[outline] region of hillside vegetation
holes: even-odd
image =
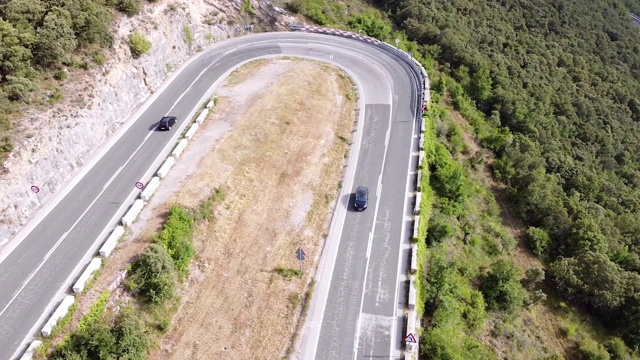
[[[89,68],[92,63],[101,64],[106,60],[100,49],[110,47],[113,41],[111,22],[115,10],[128,15],[136,15],[145,1],[137,0],[6,0],[0,2],[0,164],[12,149],[12,130],[15,125],[11,119],[21,107],[55,101],[63,95],[58,88],[44,92],[41,96],[33,96],[33,91],[39,88],[41,83],[52,78],[58,81],[64,80],[67,75],[65,68]]]
[[[620,334],[631,347],[640,347],[640,206],[640,125],[640,29],[630,21],[628,9],[619,1],[578,2],[513,1],[488,2],[421,0],[384,1],[396,15],[396,20],[412,39],[417,40],[427,54],[443,64],[446,72],[454,76],[462,86],[451,89],[465,115],[473,113],[461,106],[465,99],[471,100],[484,116],[470,119],[480,140],[499,157],[492,167],[495,175],[508,186],[514,209],[529,226],[528,237],[530,247],[548,263],[552,282],[563,297],[583,306],[598,317],[606,326]],[[501,128],[504,135],[496,138],[494,128]]]
[[[464,265],[473,259],[473,245],[493,231],[501,243],[498,250],[508,256],[511,242],[499,227],[476,229],[478,212],[470,207],[489,206],[492,201],[476,199],[482,192],[463,179],[470,175],[447,160],[456,143],[440,140],[429,170],[443,169],[445,182],[432,172],[431,180],[436,196],[426,239],[432,257],[424,267],[437,266],[440,275],[425,281],[427,290],[438,284],[455,284],[455,288],[436,289],[437,297],[426,296],[426,324],[436,325],[457,309],[462,317],[480,313],[478,290],[488,310],[508,313],[537,297],[541,288],[553,298],[559,297],[599,320],[586,327],[604,325],[605,332],[569,326],[562,331],[570,339],[578,332],[598,332],[599,345],[584,337],[578,352],[567,352],[564,356],[591,358],[626,358],[624,345],[610,335],[620,335],[631,348],[640,349],[640,190],[640,99],[640,28],[630,21],[629,12],[639,5],[632,1],[561,2],[504,0],[499,2],[476,2],[468,0],[372,0],[413,43],[402,43],[431,71],[435,104],[450,96],[452,105],[467,119],[481,145],[496,157],[489,164],[495,178],[506,186],[509,210],[523,220],[526,246],[542,260],[546,270],[545,286],[535,285],[527,296],[513,280],[522,277],[524,285],[540,282],[540,273],[523,274],[498,256],[490,265],[481,264],[482,272],[459,264],[441,240],[461,235],[468,249],[455,252]],[[292,2],[294,9],[321,24],[362,29],[352,18],[358,2],[302,0]],[[384,15],[364,15],[367,34],[388,40],[392,30],[384,26]],[[451,348],[446,342],[455,340],[451,332],[432,333],[425,329],[434,349]],[[434,355],[433,350],[427,358],[469,358],[466,353]],[[475,350],[474,341],[456,338],[470,346],[470,353],[484,354],[484,350]],[[458,321],[444,323],[445,329],[465,327]],[[440,119],[449,117],[438,110],[429,116]],[[469,166],[472,159],[456,158]],[[565,303],[549,302],[566,309]],[[458,136],[459,130],[444,130]]]

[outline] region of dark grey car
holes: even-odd
[[[367,208],[368,204],[368,192],[369,194],[368,188],[363,186],[359,186],[356,190],[355,195],[354,206],[357,211],[363,211]]]
[[[173,116],[164,116],[160,121],[158,125],[158,129],[161,130],[170,130],[173,125],[175,125],[177,119]]]

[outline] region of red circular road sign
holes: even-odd
[[[136,182],[135,185],[135,187],[141,190],[144,188],[144,184],[141,182]]]
[[[37,194],[37,192],[38,194],[40,190],[38,186],[32,185],[34,186],[30,186],[32,187],[30,188],[32,192]]]

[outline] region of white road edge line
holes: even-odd
[[[354,349],[353,358],[357,360],[358,354],[358,346],[360,334],[360,325],[363,305],[365,294],[366,284],[370,259],[368,255],[365,268],[365,274],[362,287],[360,307],[356,324],[356,332],[354,342]],[[377,215],[379,208],[380,196],[379,196],[382,186],[381,182],[389,146],[385,143],[385,147],[377,188],[376,204],[374,214],[374,222],[372,230],[375,233]],[[390,106],[389,121],[386,135],[387,139],[390,135],[390,131],[393,119],[393,100],[391,95],[393,92],[389,80],[388,83],[390,96],[389,101]],[[373,236],[370,236],[368,247],[372,247]]]

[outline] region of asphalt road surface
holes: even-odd
[[[408,236],[406,190],[411,151],[415,144],[414,110],[416,102],[415,85],[408,68],[387,52],[365,43],[333,36],[302,33],[266,33],[228,40],[204,51],[200,56],[187,64],[149,102],[137,119],[132,119],[129,127],[95,163],[85,165],[90,169],[12,251],[0,262],[0,359],[11,359],[18,356],[68,290],[74,280],[139,193],[134,187],[136,181],[148,182],[171,149],[177,138],[199,106],[208,99],[218,82],[236,67],[251,59],[268,56],[299,56],[331,62],[345,69],[355,80],[361,95],[360,133],[355,145],[357,165],[351,166],[350,175],[345,180],[345,189],[332,224],[333,247],[338,249],[334,269],[328,267],[317,275],[328,274],[318,282],[331,284],[326,293],[314,297],[314,314],[321,314],[322,323],[305,336],[304,358],[337,359],[399,356],[402,327],[402,312],[405,289],[397,287],[400,265],[401,239]],[[360,183],[370,188],[370,208],[363,213],[347,212],[349,191]],[[154,131],[155,123],[166,114],[177,116],[179,122],[170,133]]]

